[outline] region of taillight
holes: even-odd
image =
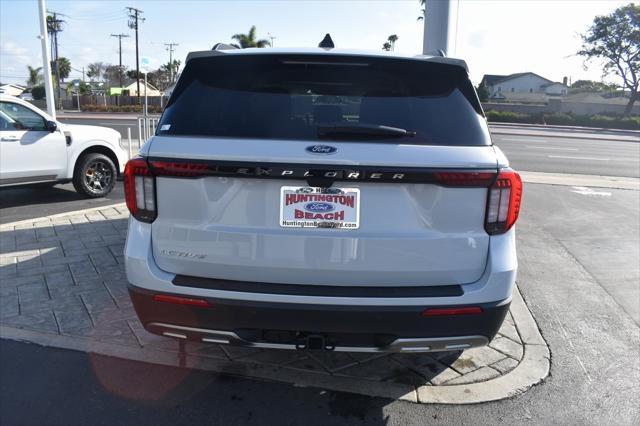
[[[167,161],[152,161],[151,166],[153,169],[153,174],[157,176],[191,177],[195,177],[206,176],[209,167],[206,163],[201,163],[171,162]]]
[[[438,183],[445,186],[460,187],[489,187],[496,177],[496,172],[476,172],[470,171],[452,172],[446,171],[448,172],[434,172],[433,175]]]
[[[147,161],[140,157],[134,157],[126,163],[123,180],[124,180],[125,199],[127,207],[130,212],[137,220],[149,223],[153,222],[157,215],[155,183],[155,178],[151,175]]]
[[[501,170],[495,181],[489,189],[487,203],[485,227],[486,232],[491,235],[503,233],[509,230],[515,223],[518,217],[521,202],[522,192],[522,182],[518,173],[510,169]]]

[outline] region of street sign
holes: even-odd
[[[143,56],[142,58],[141,56],[140,65],[141,71],[145,74],[149,73],[151,71],[150,66],[150,58],[145,56]]]

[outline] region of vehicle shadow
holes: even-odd
[[[0,191],[0,208],[8,208],[28,205],[33,204],[43,204],[83,200],[83,197],[74,190],[72,185],[52,185],[42,184],[18,188],[2,188]]]
[[[124,194],[122,182],[118,181],[111,192],[107,197],[99,198],[86,198],[76,192],[72,184],[59,184],[54,186],[48,185],[0,188],[0,223],[5,223],[46,216],[88,208],[105,206],[119,202],[124,202]]]

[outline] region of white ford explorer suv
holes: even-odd
[[[191,53],[154,135],[126,167],[124,179],[127,205],[131,215],[125,253],[129,290],[136,312],[148,331],[179,339],[266,348],[409,352],[455,350],[485,345],[495,336],[509,307],[517,268],[514,224],[518,216],[522,187],[520,178],[491,140],[483,112],[463,61],[431,56],[402,57],[385,54],[319,48],[303,50],[275,49],[216,50]]]
[[[29,103],[18,98],[6,95],[0,95],[0,187],[5,187],[28,184],[53,185],[71,181],[78,192],[87,197],[104,197],[113,189],[117,177],[123,170],[128,157],[126,152],[121,146],[120,134],[112,129],[96,126],[74,125],[57,122],[47,114]]]

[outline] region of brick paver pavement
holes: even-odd
[[[143,348],[158,351],[176,351],[179,345],[177,341],[147,333],[138,321],[126,290],[126,279],[123,267],[123,248],[126,235],[128,212],[122,204],[112,207],[16,224],[0,225],[0,325],[15,328],[116,344],[131,348]],[[300,371],[333,377],[350,377],[372,382],[390,382],[416,386],[443,386],[488,381],[507,373],[516,367],[523,357],[523,344],[510,312],[496,339],[487,347],[452,353],[414,354],[362,354],[269,350],[189,343],[183,346],[190,358],[211,358],[234,364],[233,371],[241,371],[237,367],[255,368],[262,366],[293,376]]]

